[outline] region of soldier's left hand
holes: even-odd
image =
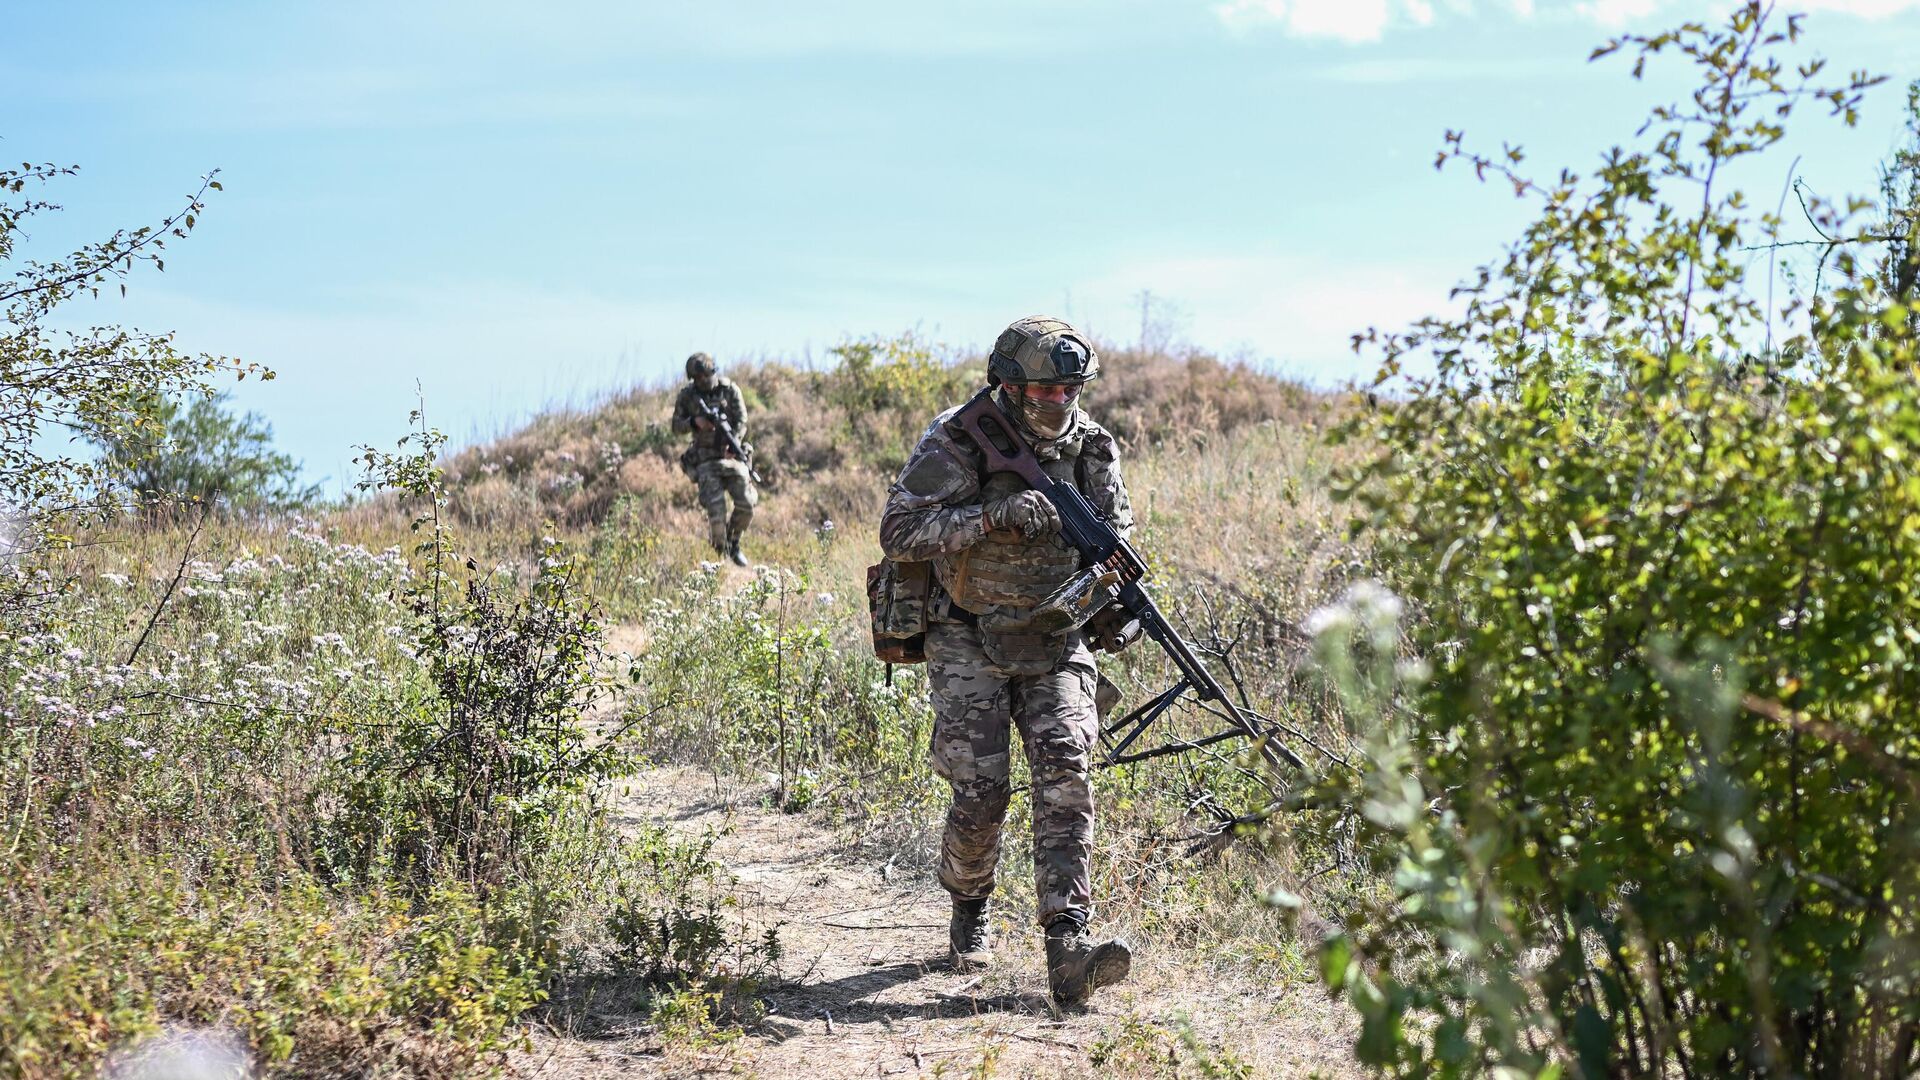
[[[1039,492],[1030,489],[996,500],[985,507],[985,520],[989,530],[1015,530],[1028,540],[1050,535],[1062,527],[1059,512],[1047,498]]]

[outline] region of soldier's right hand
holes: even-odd
[[[985,522],[989,531],[1016,531],[1029,540],[1049,535],[1059,530],[1061,521],[1058,511],[1048,499],[1038,491],[1029,489],[998,499],[985,506]]]

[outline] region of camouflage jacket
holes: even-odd
[[[887,557],[902,561],[930,561],[945,592],[962,607],[979,615],[994,606],[1019,607],[1032,605],[1080,568],[1080,555],[1057,536],[1028,540],[988,533],[984,519],[984,504],[1026,488],[1026,482],[1009,474],[983,475],[983,459],[969,437],[947,425],[957,408],[941,414],[928,429],[889,492],[880,525],[880,543]],[[1134,519],[1111,434],[1081,413],[1075,425],[1062,437],[1033,443],[1033,450],[1050,476],[1072,482],[1123,536],[1131,529]]]
[[[677,433],[693,433],[693,442],[681,460],[687,468],[725,457],[724,444],[717,430],[698,430],[692,421],[701,413],[696,403],[703,400],[725,419],[742,446],[747,445],[744,423],[745,411],[743,396],[737,385],[724,377],[718,377],[713,388],[704,391],[689,381],[678,393],[672,418],[672,430]]]

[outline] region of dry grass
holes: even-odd
[[[878,557],[874,526],[886,487],[933,412],[964,397],[974,381],[976,362],[949,363],[908,340],[858,346],[827,372],[769,362],[730,372],[745,387],[767,483],[748,552],[785,576],[713,568],[692,486],[675,464],[681,441],[666,430],[671,388],[638,388],[589,407],[560,411],[446,461],[451,519],[479,572],[530,582],[542,535],[556,534],[581,556],[584,580],[647,676],[665,663],[727,671],[693,708],[637,688],[634,707],[665,707],[639,730],[656,751],[757,773],[776,761],[767,709],[787,709],[795,784],[846,856],[888,865],[923,886],[945,796],[924,765],[925,682],[915,670],[889,695],[865,646],[864,567]],[[212,570],[247,561],[291,566],[285,585],[229,575],[216,595],[208,581],[163,610],[145,655],[200,673],[192,685],[223,694],[258,681],[243,665],[263,661],[282,679],[319,679],[337,662],[313,641],[337,633],[357,655],[382,658],[350,695],[308,712],[314,721],[261,754],[221,707],[162,704],[126,732],[152,745],[189,730],[202,755],[170,772],[169,799],[125,820],[130,833],[163,839],[149,849],[163,866],[187,865],[232,834],[255,846],[235,856],[254,873],[306,874],[314,859],[293,827],[314,813],[313,782],[351,742],[325,718],[350,715],[359,726],[418,688],[418,674],[390,652],[393,584],[325,581],[333,562],[414,550],[408,508],[389,495],[331,511],[293,531],[286,521],[130,522],[91,537],[77,553],[67,611],[75,646],[108,669],[127,654],[186,550]],[[1359,564],[1326,481],[1343,457],[1321,439],[1344,401],[1203,356],[1116,353],[1087,406],[1119,436],[1141,523],[1135,541],[1154,565],[1154,591],[1198,641],[1233,646],[1235,670],[1255,703],[1334,743],[1343,736],[1297,668],[1300,618],[1343,584]],[[1208,820],[1197,804],[1249,798],[1222,757],[1194,755],[1101,774],[1097,889],[1105,916],[1183,972],[1284,988],[1308,981],[1310,946],[1258,901],[1276,883],[1294,887],[1326,868],[1331,853],[1249,844],[1195,857],[1184,840]],[[294,1039],[297,1061],[343,1063],[461,1051],[459,1041],[346,1042],[327,1034],[333,1013],[287,1007],[284,993],[187,1001],[162,987],[86,1037],[98,1053],[120,1035],[171,1020],[203,1021],[229,1008],[280,1010],[247,1032]],[[293,907],[265,908],[263,929],[231,931],[267,944],[291,987],[304,966],[329,964],[327,946],[398,955],[385,922],[360,918],[373,902],[321,880]],[[155,940],[193,964],[214,940],[163,918],[125,937],[88,925],[120,949]],[[1010,912],[1030,904],[1024,796],[1009,820],[1004,889]],[[1158,655],[1142,646],[1109,666],[1136,694],[1167,677]],[[1172,1037],[1164,1027],[1101,1033],[1111,1062]],[[725,619],[735,634],[706,650],[685,637],[701,618]],[[35,870],[34,904],[54,905],[65,886],[46,861]],[[380,1002],[382,1031],[407,1031],[403,998]],[[320,922],[367,929],[361,938],[310,938]],[[742,666],[742,652],[772,647],[780,663]],[[228,763],[240,748],[268,772],[235,772]],[[136,869],[108,859],[92,872],[111,878]],[[261,623],[290,623],[292,633],[267,641]],[[187,877],[194,896],[213,897],[204,877]],[[592,955],[591,926],[569,932]],[[756,588],[747,608],[725,606]]]

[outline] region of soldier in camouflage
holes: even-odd
[[[739,543],[752,518],[758,498],[749,463],[730,453],[715,421],[703,413],[710,411],[726,423],[741,446],[747,448],[744,425],[744,401],[738,386],[718,374],[716,365],[709,355],[701,351],[687,358],[686,371],[689,383],[678,392],[671,425],[674,433],[692,433],[694,439],[681,458],[681,466],[696,483],[700,501],[708,516],[709,540],[716,551],[740,566],[748,565]]]
[[[1045,927],[1050,984],[1061,1004],[1082,1005],[1093,990],[1125,977],[1132,957],[1125,941],[1093,941],[1084,933],[1092,908],[1090,861],[1094,811],[1090,771],[1099,729],[1093,649],[1124,644],[1103,638],[1105,619],[1062,633],[1021,632],[1022,618],[1080,570],[1081,555],[1058,538],[1059,516],[1051,503],[1011,473],[984,474],[982,456],[968,436],[948,423],[956,409],[935,419],[889,492],[879,532],[883,551],[892,560],[931,562],[936,582],[925,643],[935,721],[931,765],[953,790],[939,862],[939,879],[954,900],[949,939],[956,968],[970,969],[991,963],[986,917],[1010,798],[1011,732],[1019,732],[1032,780],[1035,886],[1040,923]],[[1048,474],[1074,483],[1123,536],[1133,517],[1112,436],[1077,407],[1079,390],[1099,372],[1099,359],[1085,337],[1062,320],[1030,316],[1013,323],[998,339],[989,362],[989,382]]]

